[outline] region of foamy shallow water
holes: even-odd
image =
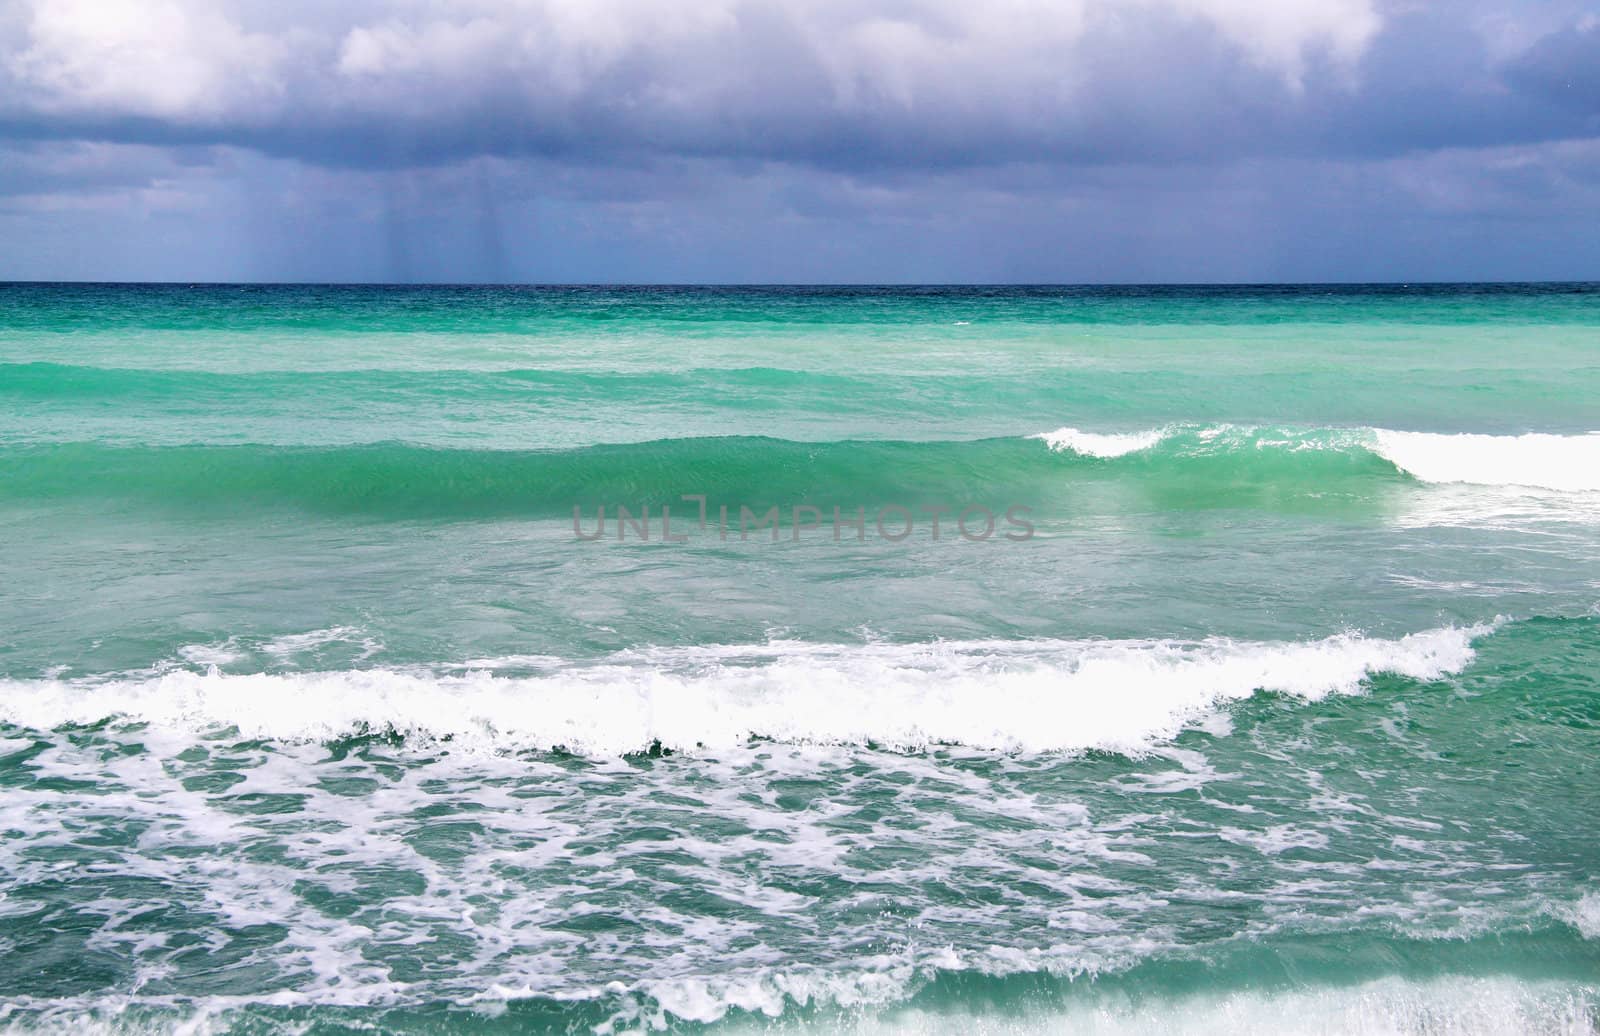
[[[10,982],[14,1025],[60,1029],[88,1017],[106,1025],[292,1028],[312,1008],[325,1020],[409,1030],[440,1011],[462,1024],[537,1028],[560,1017],[605,1031],[780,1019],[787,1025],[860,1030],[1134,1031],[1153,1025],[1300,1031],[1493,1032],[1592,1025],[1596,990],[1568,980],[1525,984],[1500,969],[1549,959],[1581,974],[1596,958],[1595,889],[1578,878],[1586,842],[1551,776],[1587,752],[1587,735],[1498,706],[1478,759],[1447,760],[1423,748],[1426,731],[1482,718],[1507,659],[1530,659],[1593,628],[1515,622],[1497,629],[1432,631],[1396,641],[1349,637],[1305,644],[767,645],[636,652],[573,675],[510,678],[349,673],[263,678],[177,673],[133,683],[9,685],[0,774],[8,894],[0,909],[8,952],[45,963],[59,938],[72,938],[132,991],[109,998],[88,982],[43,999]],[[887,699],[839,719],[845,697],[807,720],[786,684],[797,664],[809,687],[848,672],[856,700]],[[943,744],[927,735],[945,721],[989,732],[1035,710],[1049,687],[1056,691],[1057,723]],[[1286,961],[1316,962],[1330,939],[1349,957],[1316,990],[1282,982]],[[1551,769],[1480,779],[1508,749],[1533,742]],[[1385,978],[1384,960],[1436,954],[1453,978]],[[927,716],[916,739],[872,725],[904,711]],[[246,993],[213,988],[231,961],[257,976]],[[1138,694],[1165,679],[1171,694],[1157,711]],[[548,750],[551,737],[583,745],[579,753]]]

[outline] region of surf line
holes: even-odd
[[[866,506],[857,506],[853,512],[836,505],[831,508],[831,521],[822,508],[809,504],[773,505],[760,512],[742,503],[735,513],[727,503],[712,508],[705,494],[684,494],[679,500],[698,503],[698,516],[674,528],[670,504],[660,504],[658,527],[648,504],[639,506],[637,512],[624,505],[615,505],[609,521],[605,504],[597,507],[592,532],[580,504],[573,504],[573,533],[578,540],[591,542],[604,540],[610,527],[618,542],[628,541],[630,534],[640,542],[689,543],[691,527],[724,543],[734,536],[741,542],[762,541],[764,532],[773,544],[785,538],[798,543],[804,536],[830,529],[832,542],[866,541],[870,531],[874,538],[896,543],[906,540],[925,525],[933,542],[951,538],[980,543],[996,538],[1001,516],[1007,530],[997,536],[1002,541],[1020,542],[1032,539],[1036,531],[1027,505],[1011,504],[998,517],[995,511],[981,505],[920,504],[915,507],[893,503],[878,508],[870,523]]]

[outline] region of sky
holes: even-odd
[[[624,0],[0,0],[0,279],[263,281],[824,283],[1600,280],[1600,0]]]

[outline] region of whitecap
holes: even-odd
[[[1526,434],[1515,436],[1472,434],[1443,434],[1376,429],[1374,451],[1404,471],[1424,482],[1527,487],[1565,492],[1600,491],[1600,432],[1581,435]]]
[[[1051,432],[1038,434],[1030,437],[1044,441],[1051,450],[1058,452],[1073,452],[1082,456],[1110,459],[1145,450],[1157,445],[1171,433],[1166,429],[1153,429],[1129,433],[1092,433],[1069,427],[1064,427]]]
[[[639,648],[519,677],[454,667],[241,674],[181,670],[131,677],[0,681],[0,720],[38,730],[115,718],[198,735],[231,728],[248,738],[319,742],[368,733],[393,733],[412,738],[451,738],[461,746],[492,751],[563,748],[588,755],[617,756],[659,746],[682,751],[727,748],[760,738],[796,743],[875,745],[904,752],[955,744],[986,750],[1037,752],[1100,749],[1138,754],[1213,716],[1217,707],[1267,689],[1309,700],[1359,691],[1370,676],[1384,671],[1427,681],[1460,671],[1474,656],[1472,641],[1492,627],[1434,629],[1391,640],[1350,634],[1303,642],[1136,640],[1055,640],[829,644],[783,641],[757,645]]]

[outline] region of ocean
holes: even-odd
[[[903,288],[570,288],[0,284],[0,1031],[144,1033],[750,1032],[1593,1033],[1600,1016],[1600,285]]]

